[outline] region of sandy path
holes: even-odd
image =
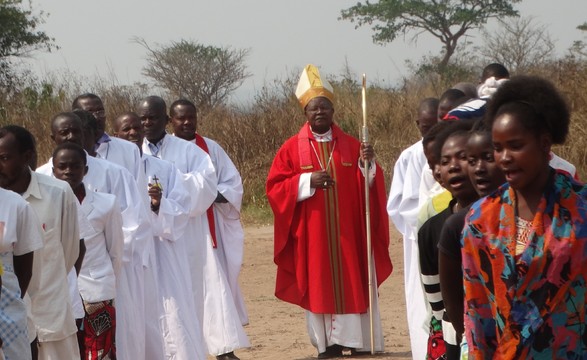
[[[253,346],[249,349],[236,351],[237,355],[243,360],[252,359],[314,359],[318,353],[310,343],[306,331],[304,311],[298,307],[278,300],[273,296],[276,268],[272,261],[273,249],[273,226],[245,227],[245,258],[240,280],[249,314],[250,325],[245,328]],[[390,252],[394,267],[394,272],[380,288],[380,302],[382,321],[385,339],[386,352],[373,357],[365,356],[359,357],[363,359],[407,359],[411,357],[405,311],[405,302],[403,284],[403,269],[402,246],[400,238],[396,231],[392,229]]]

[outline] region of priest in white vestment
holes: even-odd
[[[407,314],[412,354],[413,359],[420,360],[424,359],[426,354],[428,334],[425,326],[428,315],[426,301],[420,279],[418,247],[417,240],[417,221],[419,209],[419,197],[422,172],[428,167],[421,139],[403,151],[395,164],[390,192],[387,207],[388,213],[397,230],[402,234],[404,247],[404,278]],[[437,122],[437,115],[438,99],[428,98],[421,101],[418,110],[417,124],[422,136]]]
[[[79,110],[87,111],[93,114],[98,123],[98,130],[96,134],[96,142],[95,147],[96,157],[112,162],[128,170],[136,180],[140,175],[140,167],[141,157],[137,147],[127,141],[111,136],[105,131],[106,120],[106,114],[103,102],[99,96],[91,93],[86,93],[76,97],[72,103],[72,111]]]
[[[205,358],[205,346],[201,327],[192,317],[196,310],[193,296],[189,262],[186,252],[186,230],[189,219],[190,195],[185,187],[182,175],[172,163],[149,155],[142,154],[142,172],[147,179],[149,191],[145,188],[143,192],[151,217],[151,222],[155,238],[155,254],[158,270],[159,292],[164,317],[163,332],[165,343],[165,359],[190,359]],[[117,117],[114,127],[116,136],[135,144],[139,150],[143,142],[143,128],[140,120],[135,113],[125,113]],[[154,190],[158,201],[154,202],[149,196]]]
[[[242,201],[243,190],[241,177],[236,167],[223,149],[214,141],[197,134],[197,111],[195,105],[189,101],[182,99],[174,102],[169,109],[174,135],[197,145],[211,157],[218,179],[218,194],[214,203],[206,215],[212,241],[207,243],[207,250],[210,261],[207,261],[205,267],[206,295],[204,319],[204,333],[209,353],[220,359],[237,359],[233,352],[240,348],[250,347],[250,343],[242,326],[248,324],[248,317],[238,279],[242,264],[244,241],[244,234],[240,220],[240,209]]]
[[[184,184],[190,194],[190,216],[183,240],[186,245],[186,251],[188,255],[196,313],[198,323],[203,327],[204,311],[204,265],[207,260],[206,241],[211,241],[207,235],[207,224],[204,220],[206,212],[216,197],[217,181],[216,174],[210,157],[195,145],[167,134],[165,128],[168,121],[165,101],[159,97],[150,96],[140,102],[137,113],[144,127],[145,137],[142,148],[144,154],[151,155],[170,162],[181,172],[184,179]]]

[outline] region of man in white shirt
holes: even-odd
[[[207,250],[208,260],[204,268],[206,285],[206,300],[204,306],[204,335],[206,339],[209,353],[220,359],[238,359],[233,350],[251,346],[242,326],[248,324],[248,317],[238,280],[243,258],[244,234],[240,220],[240,210],[243,192],[242,182],[239,172],[224,150],[214,141],[197,134],[197,111],[195,105],[188,100],[182,99],[174,102],[169,110],[174,135],[197,145],[211,157],[218,179],[217,197],[213,204],[207,211],[206,215],[213,242],[207,242]]]
[[[425,299],[420,280],[420,274],[418,262],[417,229],[416,230],[419,207],[419,200],[420,184],[422,173],[427,166],[421,139],[401,153],[395,164],[390,192],[387,205],[387,211],[396,228],[403,235],[404,249],[404,279],[407,313],[413,359],[421,360],[425,358],[428,334],[424,327],[427,315]],[[437,112],[438,104],[438,99],[432,98],[426,98],[420,102],[416,123],[422,137],[438,120]]]
[[[31,345],[32,352],[38,351],[38,359],[80,359],[76,333],[77,331],[68,290],[67,274],[73,267],[79,256],[79,235],[76,199],[68,184],[59,180],[33,172],[28,165],[35,151],[34,137],[25,129],[18,126],[10,125],[2,128],[4,134],[0,139],[0,149],[11,161],[9,173],[13,179],[1,185],[7,189],[19,193],[33,208],[42,225],[44,241],[44,247],[36,252],[33,264],[33,275],[28,290],[31,302],[27,302],[29,314],[29,339],[34,340]]]
[[[207,259],[206,241],[212,241],[207,230],[207,224],[205,216],[207,210],[213,202],[217,194],[217,180],[212,161],[206,153],[194,144],[167,134],[165,129],[168,122],[167,109],[165,102],[162,98],[155,96],[149,96],[141,101],[138,106],[137,113],[144,127],[145,137],[142,148],[144,154],[152,155],[164,160],[172,162],[183,175],[185,180],[185,184],[191,196],[190,211],[190,216],[185,234],[186,253],[188,254],[197,319],[198,323],[203,327],[204,309],[204,265]],[[206,357],[197,357],[202,359]]]
[[[26,292],[31,278],[33,266],[33,252],[43,247],[42,228],[33,210],[21,196],[11,191],[5,190],[0,187],[0,238],[0,257],[3,266],[2,285],[0,301],[0,311],[3,319],[0,323],[0,337],[3,341],[2,349],[7,359],[31,359],[31,348],[27,331],[27,313],[25,304],[22,298]],[[11,161],[0,148],[0,185],[3,186],[12,175],[5,173],[6,163]]]

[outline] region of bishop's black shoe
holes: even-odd
[[[235,352],[230,352],[220,355],[216,356],[216,359],[219,360],[241,360],[233,353]]]
[[[325,352],[319,353],[317,357],[319,359],[328,359],[332,358],[341,357],[343,354],[343,349],[345,348],[340,345],[336,344],[327,347]]]

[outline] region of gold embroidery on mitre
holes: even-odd
[[[333,102],[334,98],[334,95],[332,87],[327,81],[321,79],[318,69],[313,65],[309,64],[304,69],[300,77],[295,93],[302,108],[305,108],[309,101],[317,97],[324,97]]]

